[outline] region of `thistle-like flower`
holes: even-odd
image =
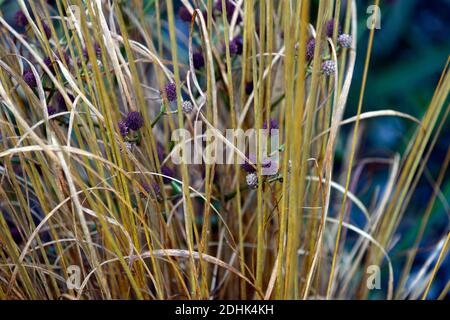
[[[182,105],[182,109],[183,113],[189,113],[193,110],[193,106],[191,102],[187,100],[185,101],[183,101]]]
[[[23,11],[22,10],[18,10],[15,14],[15,22],[18,27],[25,27],[28,23],[28,21]]]
[[[339,34],[337,41],[339,45],[343,48],[350,48],[352,44],[352,36],[348,34],[341,34],[340,36]]]
[[[315,38],[310,38],[307,43],[306,48],[306,58],[308,62],[312,60],[314,56],[315,47],[316,43]]]
[[[258,177],[256,173],[248,173],[246,177],[246,182],[250,189],[256,189],[258,185]]]
[[[31,69],[27,69],[29,70],[25,70],[23,74],[23,78],[26,83],[29,87],[34,88],[37,86],[37,82],[34,74]]]
[[[322,65],[322,70],[325,75],[328,76],[334,75],[334,74],[336,70],[336,63],[332,60],[326,60]]]
[[[334,28],[335,20],[333,17],[332,19],[328,20],[326,24],[326,33],[327,37],[333,37],[334,32]],[[341,33],[341,29],[339,25],[338,26],[338,30],[337,34],[339,35]]]
[[[118,124],[119,130],[122,137],[124,137],[128,135],[129,129],[127,125],[125,120],[123,119],[118,122]]]
[[[144,124],[144,120],[140,112],[136,111],[131,111],[133,112],[129,112],[125,120],[125,123],[128,128],[134,131],[136,131],[140,129]]]
[[[167,98],[169,102],[175,101],[177,98],[176,88],[176,84],[174,82],[170,82],[166,84],[165,89],[165,93]]]

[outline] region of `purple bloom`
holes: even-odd
[[[308,61],[311,61],[313,59],[314,55],[315,48],[316,42],[314,38],[310,38],[307,43],[306,50],[306,57]]]
[[[125,120],[125,123],[128,128],[134,131],[136,131],[140,129],[144,124],[144,120],[140,112],[134,111],[130,112],[129,112]]]
[[[326,24],[326,35],[331,38],[332,36],[333,38],[334,30],[335,19],[333,18],[329,20],[328,21]],[[338,26],[338,30],[337,34],[339,35],[341,31],[339,24]]]
[[[243,169],[248,173],[252,173],[256,172],[257,164],[257,158],[255,154],[254,153],[250,153],[248,156],[248,160],[245,160],[245,163],[241,165],[242,169]],[[269,159],[263,159],[263,161],[261,165],[262,168],[269,168],[271,165],[271,160]]]
[[[51,116],[57,113],[57,110],[52,106],[48,106],[47,109],[48,115]]]
[[[195,52],[197,53],[193,53],[193,64],[195,69],[201,69],[204,65],[204,58],[202,53],[200,52]]]
[[[250,81],[246,83],[245,87],[245,91],[247,95],[250,95],[253,91],[254,88],[253,83],[254,82]]]
[[[35,78],[34,74],[31,69],[27,69],[29,70],[24,71],[23,76],[23,78],[26,83],[29,87],[33,88],[37,86],[36,78]]]
[[[168,82],[165,87],[165,91],[167,99],[171,102],[176,100],[177,99],[176,84],[173,82]]]
[[[181,6],[178,11],[178,15],[181,20],[185,22],[190,22],[192,17],[189,11],[186,7],[182,6]]]
[[[164,165],[164,166],[161,167],[161,173],[166,176],[173,177],[174,173],[173,170],[168,167]],[[168,178],[164,177],[163,178],[163,182],[166,183],[166,184],[171,182],[172,180]]]
[[[18,10],[15,14],[15,22],[18,27],[25,27],[28,23],[28,21],[23,11],[22,10]]]
[[[118,122],[118,124],[119,130],[122,137],[124,137],[128,134],[129,130],[128,126],[126,125],[126,121],[123,119]]]
[[[231,41],[229,45],[230,53],[232,55],[241,55],[243,52],[243,40],[241,35],[237,36]]]
[[[352,44],[352,36],[348,34],[341,34],[340,36],[339,34],[337,41],[339,45],[343,48],[350,48]]]
[[[336,70],[336,63],[332,60],[328,60],[324,62],[322,66],[322,70],[325,75],[328,76],[334,75],[334,74]]]
[[[48,67],[51,72],[54,73],[54,66],[56,63],[57,62],[53,63],[50,57],[46,57],[44,60],[44,64]],[[70,64],[70,59],[71,61],[70,55],[66,52],[64,52],[61,61],[65,62],[68,67]]]
[[[263,129],[274,130],[272,129],[276,130],[274,129],[279,129],[278,123],[277,120],[273,119],[270,119],[269,123],[269,127],[266,121],[264,121],[263,125]]]

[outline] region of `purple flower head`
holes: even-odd
[[[314,55],[315,47],[316,43],[315,38],[310,38],[307,43],[306,50],[306,57],[308,61],[311,61],[313,59]]]
[[[200,52],[197,52],[193,53],[193,64],[195,69],[202,69],[200,68],[204,67],[204,58],[202,53]]]
[[[54,67],[56,63],[52,63],[52,61],[50,57],[46,57],[44,60],[44,64],[48,67],[51,72],[54,73],[55,70]],[[64,61],[69,67],[70,63],[70,59],[71,61],[70,55],[66,52],[64,52],[62,57],[61,61]]]
[[[250,81],[246,83],[245,86],[245,91],[247,95],[250,95],[253,91],[254,85],[253,87],[253,83],[254,82]]]
[[[181,20],[185,22],[190,22],[192,17],[189,11],[185,6],[181,6],[178,11],[178,15]]]
[[[242,36],[238,35],[231,41],[229,45],[230,53],[232,55],[241,55],[243,52],[243,41]]]
[[[334,28],[335,20],[333,17],[332,19],[328,20],[326,24],[326,35],[331,38],[332,37],[333,37],[334,32]],[[337,34],[339,35],[341,31],[339,24],[338,26],[338,30]]]
[[[57,113],[57,110],[52,106],[48,106],[47,109],[48,115],[51,116]]]
[[[266,121],[263,122],[263,129],[274,130],[272,129],[276,130],[274,129],[279,129],[279,126],[277,120],[273,119],[270,119],[269,122],[269,127]]]
[[[172,169],[170,169],[167,165],[166,167],[165,165],[161,167],[161,173],[166,176],[171,177],[173,177],[174,173]],[[163,178],[163,182],[166,183],[166,184],[171,182],[172,180],[168,178],[164,177]]]
[[[37,86],[37,82],[35,77],[34,74],[31,69],[27,69],[29,70],[25,70],[23,74],[23,78],[26,83],[29,87],[33,88]]]
[[[176,100],[177,98],[176,88],[176,84],[174,82],[170,82],[166,84],[165,89],[165,93],[168,100],[169,101],[171,102]]]
[[[251,152],[248,156],[248,160],[245,160],[245,163],[241,165],[242,169],[243,169],[248,173],[252,173],[256,172],[257,164],[257,159],[256,154],[252,153]],[[272,163],[270,159],[263,159],[261,165],[262,168],[270,168]]]
[[[336,70],[336,63],[332,60],[326,60],[322,65],[322,70],[325,75],[328,76],[334,75],[334,74]]]
[[[15,14],[15,22],[18,27],[25,27],[28,23],[28,21],[23,11],[22,10],[18,10]]]
[[[125,120],[125,123],[128,128],[134,131],[136,131],[143,127],[144,123],[144,120],[140,112],[134,111],[130,112],[129,112]]]
[[[352,44],[352,36],[348,34],[341,34],[340,36],[339,34],[337,41],[339,45],[343,48],[350,48]]]
[[[125,119],[121,119],[118,123],[119,130],[122,137],[124,137],[128,134],[129,130],[128,125],[127,127]]]

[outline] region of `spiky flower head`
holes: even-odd
[[[15,14],[15,22],[18,27],[24,27],[28,24],[28,20],[27,20],[26,16],[22,10],[18,10]]]
[[[258,185],[258,177],[256,173],[248,173],[246,177],[246,182],[250,189],[256,189]]]
[[[165,93],[168,100],[169,101],[171,102],[176,100],[177,98],[176,88],[176,84],[174,82],[170,82],[166,84],[165,89]]]
[[[314,55],[315,47],[316,43],[315,38],[310,38],[307,43],[306,48],[306,57],[307,61],[311,61],[313,59]]]
[[[333,37],[334,31],[335,19],[333,18],[329,20],[328,20],[326,24],[326,33],[327,37]],[[339,24],[338,27],[337,34],[339,35],[341,31]]]
[[[29,87],[34,88],[37,86],[37,82],[34,74],[32,70],[30,69],[26,70],[25,70],[23,74],[23,78],[26,83]]]
[[[185,6],[181,6],[178,11],[178,15],[181,20],[185,22],[190,22],[192,17],[189,11]]]
[[[182,105],[182,109],[183,113],[189,113],[193,110],[193,106],[191,102],[187,100],[185,101],[183,101]]]
[[[328,76],[334,75],[334,74],[336,70],[336,63],[332,60],[326,60],[322,65],[322,70],[325,75]]]
[[[229,44],[230,54],[233,55],[241,55],[243,52],[243,40],[242,36],[239,35],[232,39],[232,40]]]
[[[352,36],[348,34],[341,34],[340,36],[339,34],[337,41],[339,45],[343,48],[350,48],[352,44]]]
[[[225,0],[225,5],[228,23],[229,21],[230,23],[233,16],[236,9],[235,5],[232,1],[228,0]],[[216,9],[218,13],[223,14],[222,1],[223,0],[217,0],[215,5],[215,9]],[[242,18],[239,12],[237,18],[236,23],[239,24],[242,20]]]
[[[200,52],[196,52],[194,53],[193,54],[193,64],[195,69],[201,69],[204,65],[204,58],[202,53]]]
[[[143,127],[144,123],[144,120],[140,112],[136,111],[132,111],[128,113],[126,118],[125,121],[126,126],[130,129],[134,131],[136,131]]]
[[[118,123],[119,130],[122,137],[124,137],[128,135],[129,129],[126,123],[125,119],[121,119]]]

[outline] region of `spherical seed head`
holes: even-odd
[[[352,36],[348,34],[342,34],[338,37],[337,41],[339,45],[343,48],[350,48],[352,44]]]
[[[189,11],[186,7],[182,6],[181,6],[178,11],[178,15],[181,20],[185,22],[190,22],[192,17]]]
[[[15,14],[15,22],[18,27],[25,27],[28,23],[28,21],[23,11],[22,10],[18,10]]]
[[[325,75],[328,76],[334,75],[334,74],[336,70],[336,63],[332,60],[328,60],[324,62],[322,66],[322,70]]]
[[[169,101],[171,102],[176,100],[177,98],[176,88],[176,84],[174,82],[170,82],[166,84],[165,89],[166,96],[168,100]]]
[[[183,113],[189,113],[193,110],[193,106],[191,102],[189,101],[183,101],[182,105],[182,109]]]
[[[231,55],[241,55],[243,52],[243,41],[242,36],[239,35],[234,38],[233,39],[229,44],[230,52]]]
[[[23,78],[27,85],[32,88],[36,87],[37,85],[36,79],[32,70],[25,70],[23,74]]]
[[[248,173],[246,177],[246,182],[248,186],[252,189],[256,189],[258,185],[258,177],[256,173]]]
[[[144,124],[144,120],[140,112],[136,111],[131,111],[133,112],[129,112],[125,120],[125,123],[128,128],[134,131],[136,131],[140,129]]]
[[[125,119],[123,119],[118,122],[118,124],[119,130],[122,137],[124,137],[128,134],[129,130],[129,129],[126,123]]]
[[[204,65],[204,58],[202,53],[200,52],[195,52],[197,53],[193,53],[193,64],[195,69],[201,69]]]
[[[307,43],[306,50],[306,57],[308,61],[311,61],[313,59],[314,55],[315,47],[316,43],[315,38],[311,38]]]
[[[263,125],[263,129],[269,129],[267,130],[277,129],[279,128],[277,120],[273,119],[270,119],[269,122],[269,127],[266,121],[264,121]]]

